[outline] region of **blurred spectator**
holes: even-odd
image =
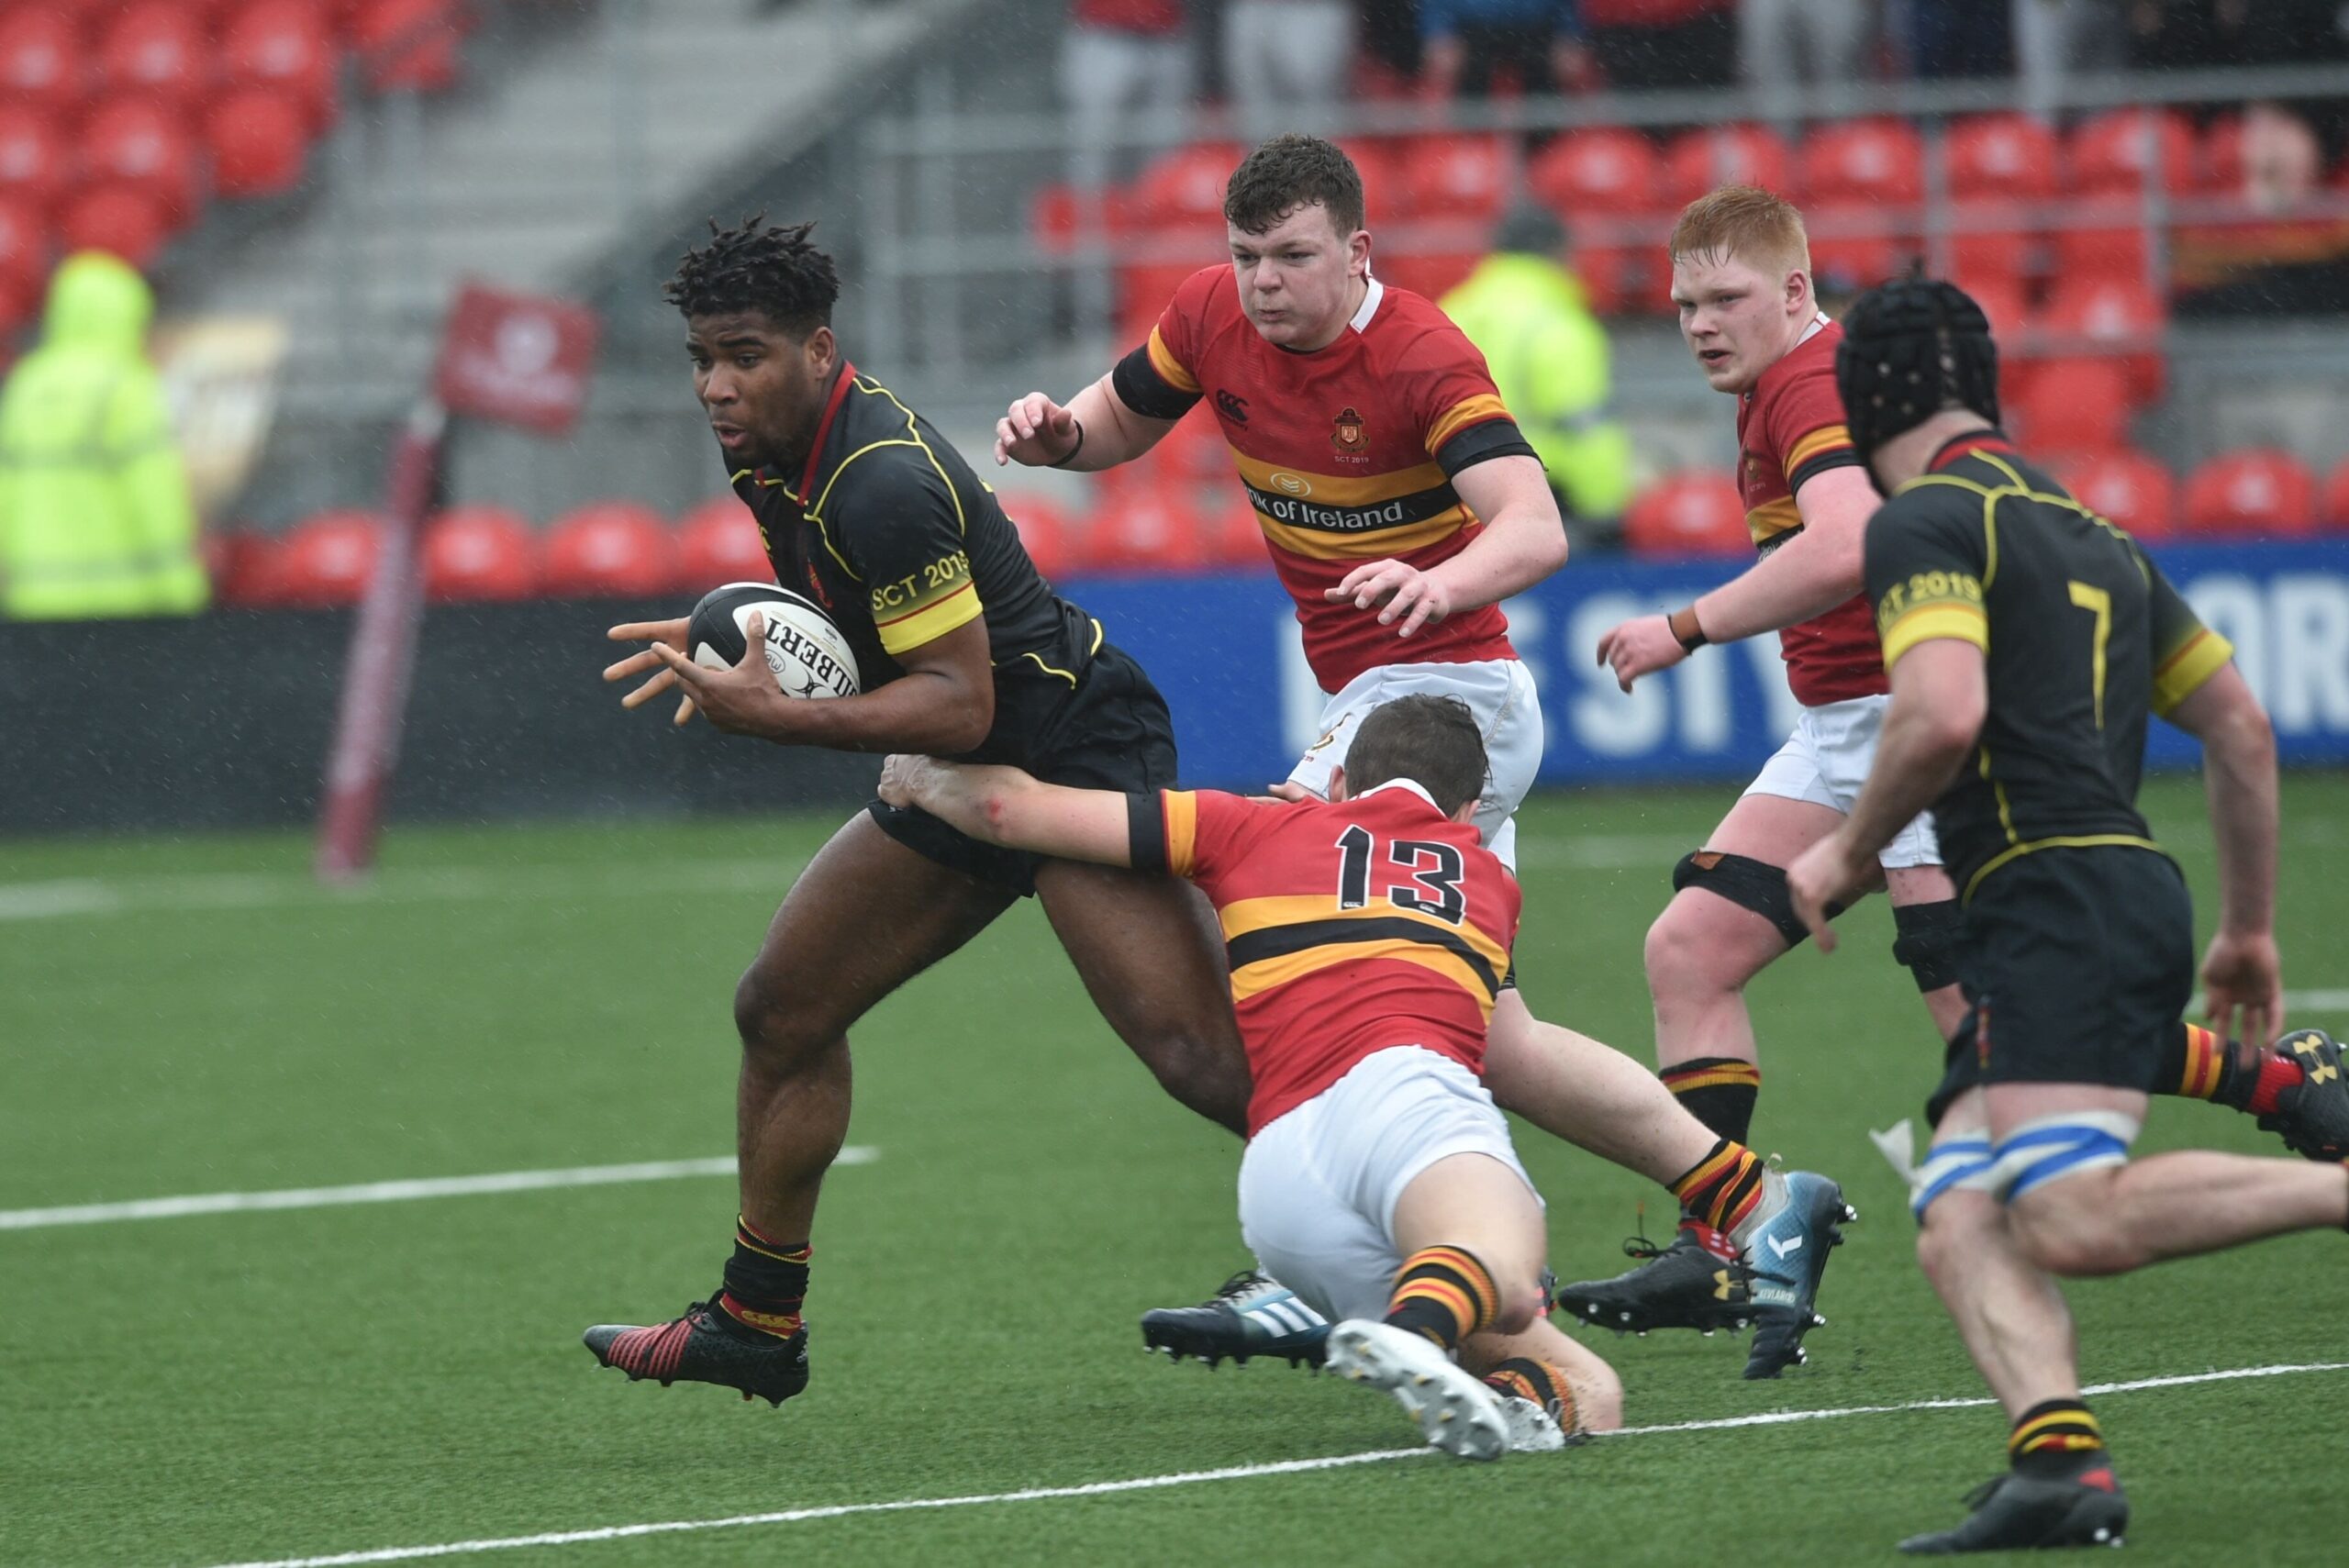
[[[2076,74],[2120,70],[2127,63],[2129,34],[2123,15],[2123,0],[2012,0],[2011,25],[2015,57],[2023,108],[2043,119],[2053,118],[2066,78]]]
[[[1580,543],[1596,534],[1611,535],[1631,498],[1631,453],[1628,435],[1610,415],[1610,351],[1606,331],[1592,311],[1583,284],[1571,269],[1567,230],[1549,209],[1528,205],[1507,213],[1496,229],[1493,253],[1439,303],[1484,355],[1505,404],[1542,462],[1571,532]]]
[[[194,613],[205,607],[210,589],[196,556],[196,520],[160,380],[144,355],[152,295],[137,272],[112,255],[82,251],[63,261],[51,282],[41,345],[17,365],[0,394],[0,615],[21,619],[66,619]]]
[[[1353,45],[1353,13],[1350,0],[1225,0],[1222,41],[1223,82],[1246,139],[1256,142],[1286,130],[1320,130],[1343,90]]]
[[[1762,93],[1767,117],[1782,122],[1790,121],[1797,107],[1800,84],[1837,84],[1854,80],[1860,72],[1862,54],[1869,37],[1871,0],[1742,0],[1738,12],[1742,75]]]
[[[1579,6],[1585,37],[1608,83],[1617,88],[1697,88],[1729,84],[1736,76],[1736,0],[1582,0]]]
[[[1497,76],[1507,74],[1528,95],[1547,95],[1586,85],[1591,64],[1581,39],[1577,0],[1420,0],[1422,56],[1427,82],[1441,95],[1482,97],[1490,95]]]
[[[1895,55],[1907,73],[1924,79],[2001,77],[2013,70],[2010,20],[2007,6],[1980,0],[1892,0],[1885,16]]]
[[[2242,127],[2242,178],[2235,195],[2248,211],[2250,221],[2188,225],[2176,233],[2172,262],[2181,314],[2198,316],[2334,314],[2349,307],[2349,220],[2312,216],[2309,207],[2321,192],[2323,161],[2317,135],[2302,117],[2276,104],[2254,104],[2244,113]]]
[[[1357,37],[1364,53],[1383,69],[1403,78],[1417,78],[1421,68],[1421,54],[1417,0],[1358,0]]]
[[[1182,135],[1184,112],[1194,97],[1196,75],[1186,0],[1071,0],[1061,67],[1063,97],[1074,121],[1071,141],[1071,179],[1080,186],[1099,185],[1131,175],[1153,146],[1168,144]]]

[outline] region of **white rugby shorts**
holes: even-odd
[[[1804,709],[1790,738],[1766,762],[1744,793],[1812,802],[1849,817],[1874,760],[1888,696],[1877,694]],[[1879,853],[1879,862],[1888,870],[1943,864],[1929,812],[1908,823]]]
[[[1461,1063],[1418,1045],[1384,1049],[1363,1060],[1330,1087],[1261,1129],[1243,1152],[1239,1183],[1239,1210],[1243,1237],[1264,1269],[1331,1321],[1385,1317],[1396,1275],[1404,1261],[1391,1226],[1396,1204],[1409,1183],[1437,1161],[1457,1153],[1481,1153],[1503,1162],[1534,1190],[1511,1144],[1506,1121],[1481,1082]]]
[[[1368,670],[1326,699],[1319,719],[1319,736],[1293,769],[1288,780],[1326,800],[1333,770],[1341,763],[1358,726],[1371,709],[1399,697],[1414,695],[1449,695],[1463,701],[1476,717],[1487,753],[1488,777],[1474,819],[1485,845],[1514,873],[1514,814],[1533,783],[1544,749],[1543,723],[1534,680],[1520,660],[1509,659],[1453,663],[1435,662],[1385,665]]]

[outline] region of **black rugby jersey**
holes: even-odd
[[[1987,655],[1987,712],[1976,752],[1932,808],[1944,861],[1964,898],[2001,865],[2040,848],[2114,843],[2156,848],[2136,806],[2149,713],[2165,715],[2230,661],[2232,646],[2205,626],[2129,535],[2087,508],[1994,431],[1959,438],[1934,458],[1931,472],[1901,489],[1875,514],[1865,531],[1865,575],[1888,670],[1919,640],[1954,636],[1976,643]]]
[[[1099,624],[1051,592],[994,495],[949,442],[885,388],[843,361],[802,473],[743,470],[732,475],[733,488],[751,508],[780,584],[807,593],[829,612],[856,654],[864,690],[874,689],[905,673],[895,656],[984,617],[998,695],[995,726],[975,756],[1012,762],[1025,755],[1019,730],[1033,728],[1069,694],[1103,639]]]

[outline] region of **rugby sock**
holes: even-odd
[[[1571,1436],[1577,1430],[1578,1417],[1571,1387],[1564,1372],[1550,1362],[1528,1357],[1512,1357],[1503,1362],[1482,1380],[1502,1397],[1523,1397],[1547,1409],[1564,1432]]]
[[[1719,1137],[1739,1144],[1746,1143],[1758,1094],[1760,1077],[1757,1064],[1734,1058],[1698,1058],[1661,1070],[1660,1076],[1665,1086],[1697,1119]]]
[[[2028,1409],[2016,1422],[2007,1445],[2012,1468],[2022,1474],[2051,1477],[2070,1475],[2080,1468],[2083,1457],[2101,1455],[2105,1449],[2098,1420],[2077,1397],[2047,1400]]]
[[[1720,1233],[1731,1232],[1750,1215],[1761,1200],[1765,1167],[1759,1158],[1742,1144],[1722,1137],[1701,1161],[1669,1184],[1687,1216]]]
[[[1498,1314],[1498,1292],[1487,1270],[1473,1254],[1456,1247],[1436,1246],[1420,1250],[1408,1258],[1398,1273],[1385,1322],[1392,1326],[1422,1335],[1448,1351],[1455,1350],[1463,1340],[1493,1322]]]
[[[733,1252],[727,1264],[718,1306],[726,1315],[746,1327],[779,1338],[788,1338],[802,1328],[801,1307],[808,1284],[811,1250],[807,1242],[779,1242],[765,1237],[739,1217]]]
[[[2165,1052],[2157,1084],[2173,1086],[2162,1092],[2211,1101],[2254,1115],[2273,1114],[2279,1093],[2302,1082],[2305,1075],[2299,1062],[2272,1051],[2263,1054],[2256,1068],[2247,1070],[2236,1059],[2235,1047],[2209,1029],[2191,1024],[2181,1024],[2179,1033]]]

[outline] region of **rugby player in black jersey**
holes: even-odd
[[[992,493],[935,429],[844,359],[829,321],[839,286],[832,261],[807,241],[807,225],[778,228],[753,218],[685,254],[666,295],[685,317],[696,389],[780,581],[823,604],[854,649],[863,682],[859,695],[803,701],[777,690],[754,627],[744,660],[731,670],[704,670],[685,657],[686,619],[615,626],[611,638],[648,645],[606,670],[608,682],[648,676],[621,699],[631,708],[676,689],[679,724],[697,711],[721,729],[780,743],[1010,763],[1055,784],[1146,794],[1174,784],[1175,753],[1166,706],[1138,664],[1041,578]],[[599,1361],[638,1378],[711,1382],[779,1403],[806,1386],[807,1250],[820,1180],[844,1139],[850,1110],[849,1027],[890,991],[963,945],[1019,896],[1035,893],[1104,1018],[1175,1097],[1237,1132],[1251,1088],[1210,909],[1181,880],[1009,851],[970,840],[924,812],[874,803],[842,827],[791,886],[736,995],[740,1213],[721,1287],[669,1323],[591,1327],[584,1339]]]
[[[2113,1274],[2290,1230],[2349,1226],[2349,1174],[2339,1141],[2349,1113],[2339,1045],[2314,1030],[2282,1042],[2302,1071],[2283,1095],[2303,1139],[2331,1137],[2330,1159],[2312,1164],[2192,1151],[2128,1160],[2196,980],[2186,884],[2135,808],[2149,714],[2159,713],[2202,741],[2221,891],[2219,924],[2200,969],[2219,1039],[2240,1014],[2248,1059],[2282,1023],[2282,982],[2272,927],[2277,784],[2272,730],[2222,638],[2205,627],[2130,537],[2082,506],[1997,430],[1997,353],[1977,305],[1947,283],[1909,279],[1872,291],[1848,315],[1836,368],[1851,436],[1887,500],[1865,529],[1865,573],[1892,688],[1874,766],[1848,819],[1788,869],[1795,906],[1823,950],[1833,944],[1824,908],[1858,887],[1891,835],[1930,806],[1964,910],[1958,964],[1969,1008],[1951,1042],[1946,1076],[1928,1106],[1932,1149],[1912,1173],[1920,1261],[2012,1423],[2009,1464],[1955,1529],[1911,1538],[1903,1551],[1929,1553],[2119,1542],[2129,1514],[2095,1418],[2082,1402],[2072,1323],[2055,1278]]]

